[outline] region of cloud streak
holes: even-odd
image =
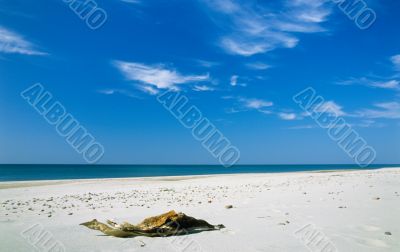
[[[242,97],[226,96],[225,96],[221,98],[227,100],[235,100],[237,104],[236,103],[236,108],[231,108],[227,110],[227,113],[234,113],[250,111],[255,110],[262,113],[266,114],[270,114],[273,113],[265,109],[272,107],[274,104],[273,102],[262,99],[252,98]]]
[[[239,100],[243,105],[246,108],[251,109],[255,109],[257,110],[273,106],[273,102],[268,101],[260,99],[250,98],[239,98]]]
[[[370,118],[374,119],[374,118],[395,119],[400,119],[400,103],[398,102],[384,102],[382,103],[378,103],[374,104],[375,108],[371,109],[365,109],[358,112],[358,115],[362,117]]]
[[[157,94],[159,89],[164,89],[179,90],[178,85],[208,81],[210,80],[209,74],[199,75],[184,75],[180,73],[174,69],[170,69],[165,66],[161,64],[155,65],[148,65],[141,63],[121,61],[114,61],[113,63],[116,68],[124,75],[126,79],[131,81],[135,81],[139,83],[137,87],[141,90],[151,94]]]
[[[141,0],[120,0],[123,2],[133,4],[140,4],[141,2]]]
[[[5,53],[12,54],[33,55],[40,56],[47,55],[47,53],[37,50],[35,45],[30,42],[26,40],[25,40],[23,36],[7,29],[1,26],[0,27],[0,52]]]
[[[397,71],[400,71],[400,54],[396,55],[395,55],[390,58],[392,63]]]
[[[314,110],[315,112],[322,113],[327,113],[333,116],[343,116],[347,115],[347,113],[343,111],[343,110],[342,106],[338,105],[336,102],[332,101],[326,101],[321,104],[316,106]]]
[[[207,91],[212,91],[216,90],[212,87],[204,85],[195,85],[193,88],[194,91],[202,92]]]
[[[247,67],[254,70],[265,70],[271,68],[271,66],[267,64],[265,64],[261,62],[253,62],[251,63],[247,63],[246,66]]]
[[[336,84],[341,85],[361,85],[366,86],[372,88],[389,89],[390,90],[400,91],[400,88],[399,73],[396,73],[396,71],[400,71],[400,54],[396,55],[394,55],[389,58],[391,62],[392,66],[392,67],[395,71],[392,75],[388,76],[383,76],[375,75],[372,77],[350,78],[346,80],[337,82]]]
[[[119,94],[133,98],[140,98],[140,97],[133,93],[127,90],[121,89],[115,89],[109,88],[111,89],[105,89],[97,90],[97,94],[98,93],[105,95],[112,95]]]
[[[389,89],[396,90],[400,90],[400,82],[397,80],[391,79],[393,80],[382,80],[372,79],[364,77],[360,78],[351,78],[347,80],[343,81],[337,82],[337,84],[342,85],[361,85],[373,88]]]
[[[238,81],[238,76],[237,75],[233,75],[232,77],[231,75],[230,82],[231,87],[232,86],[236,86]]]
[[[235,0],[202,0],[208,8],[214,14],[213,18],[224,31],[225,34],[220,38],[219,44],[227,53],[236,55],[249,56],[265,53],[280,48],[294,48],[299,42],[298,33],[315,33],[327,31],[320,24],[326,21],[331,12],[331,8],[325,1],[315,0],[287,0],[277,3],[272,3],[269,1],[258,0],[256,5],[253,1]]]
[[[292,113],[280,113],[278,114],[279,118],[281,118],[283,120],[296,120],[297,118],[296,114]]]

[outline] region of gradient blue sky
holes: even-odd
[[[370,29],[361,30],[334,3],[311,0],[282,1],[196,0],[97,0],[98,5],[108,13],[108,19],[104,26],[93,31],[61,0],[0,0],[0,163],[83,163],[82,157],[73,150],[40,115],[20,97],[20,92],[38,81],[59,100],[105,147],[105,154],[100,163],[131,164],[200,164],[217,162],[167,110],[157,102],[155,94],[174,87],[180,89],[241,151],[240,163],[251,164],[332,163],[349,163],[353,162],[313,120],[303,115],[302,111],[292,100],[292,96],[308,86],[314,87],[377,151],[376,163],[400,163],[400,4],[399,0],[365,1],[377,13],[377,21]]]

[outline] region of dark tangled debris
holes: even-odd
[[[174,210],[161,215],[148,218],[136,225],[131,224],[126,222],[119,225],[112,221],[107,221],[108,225],[100,222],[95,219],[89,222],[79,224],[94,230],[97,230],[107,235],[121,238],[125,238],[141,236],[152,237],[160,237],[184,235],[206,231],[211,231],[223,229],[225,225],[212,225],[203,220],[194,218],[181,213],[176,213]]]

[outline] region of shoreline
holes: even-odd
[[[165,177],[176,176],[174,177],[187,176],[191,176],[237,174],[252,174],[275,173],[298,172],[310,172],[319,171],[321,172],[335,170],[367,170],[396,167],[400,167],[400,165],[394,165],[390,164],[384,165],[379,164],[370,166],[365,168],[358,167],[357,165],[339,164],[341,165],[242,165],[229,168],[230,169],[219,166],[196,165],[182,166],[145,166],[135,165],[117,166],[95,165],[28,165],[18,165],[14,166],[0,165],[0,182],[15,182],[48,181],[58,181],[84,179],[101,179],[142,178]]]
[[[4,181],[0,181],[0,190],[4,189],[19,188],[53,185],[70,184],[70,183],[81,182],[105,181],[138,180],[145,181],[143,180],[160,181],[178,181],[211,177],[230,176],[238,176],[242,175],[246,176],[257,175],[282,174],[315,173],[325,173],[344,172],[363,171],[367,171],[389,169],[395,169],[400,168],[400,167],[391,167],[356,169],[349,169],[327,170],[298,171],[269,172],[249,173],[225,173],[215,174],[193,175],[182,175],[174,176],[176,175],[154,176],[130,177],[122,177],[100,178],[88,178],[67,179],[33,180]]]

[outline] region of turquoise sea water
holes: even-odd
[[[357,169],[366,169],[361,168],[356,165],[239,165],[228,168],[216,165],[0,165],[0,181],[47,180],[74,179],[109,178],[143,177],[156,176],[200,175],[215,174],[259,173],[295,172],[300,171],[334,170]],[[372,165],[367,169],[378,169],[384,167],[400,167],[400,165]]]

